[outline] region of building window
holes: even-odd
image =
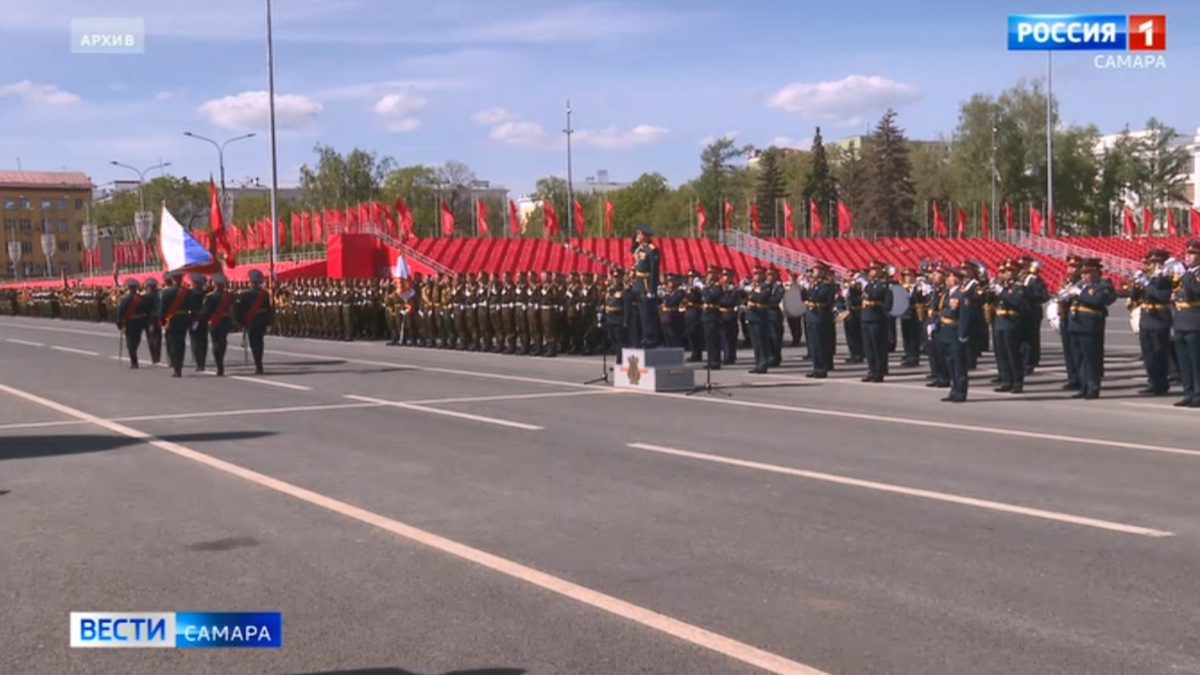
[[[51,219],[43,218],[41,225],[41,230],[43,233],[47,233],[51,232],[53,227]]]
[[[79,210],[83,208],[84,200],[81,198],[76,198],[75,201],[75,210]]]
[[[26,210],[30,208],[30,202],[28,198],[22,196],[20,199],[20,208]]]
[[[4,219],[4,229],[7,231],[11,231],[15,229],[16,225],[16,219]]]
[[[68,230],[68,221],[64,220],[58,220],[58,232],[62,233],[66,233]]]
[[[60,253],[66,253],[70,251],[70,242],[60,241],[58,244],[58,249]]]
[[[68,210],[68,199],[64,197],[57,200],[57,208],[60,210]]]
[[[5,209],[14,209],[16,206],[16,200],[10,197],[6,197],[4,200],[3,205]]]
[[[27,233],[31,232],[32,227],[30,219],[21,219],[20,224],[20,228],[22,232]]]
[[[83,250],[83,242],[76,242],[76,251],[78,252],[82,252]]]
[[[40,203],[43,210],[48,210],[52,208],[52,200],[48,198],[43,198]]]
[[[28,241],[22,241],[21,244],[21,249],[22,253],[32,253],[32,243]]]
[[[1188,155],[1184,173],[1190,175],[1195,174],[1195,155]]]

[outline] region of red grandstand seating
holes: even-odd
[[[1117,257],[1140,261],[1146,252],[1154,248],[1162,248],[1167,250],[1177,257],[1181,257],[1189,237],[1181,236],[1140,236],[1132,238],[1118,237],[1063,237],[1064,242]]]

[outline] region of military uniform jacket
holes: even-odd
[[[1050,298],[1050,293],[1044,281],[1038,275],[1030,275],[1025,280],[1023,286],[1023,298],[1026,306],[1025,311],[1040,315],[1043,311],[1043,306]]]
[[[770,320],[769,307],[772,295],[772,283],[755,283],[750,289],[746,297],[746,318],[751,323],[762,323]]]
[[[271,319],[274,307],[268,292],[261,288],[252,288],[240,294],[235,303],[233,312],[237,325],[250,329],[260,330],[265,329]]]
[[[632,249],[634,260],[633,268],[635,276],[633,292],[647,294],[647,293],[656,298],[658,291],[660,260],[660,254],[656,246],[652,243],[637,244],[635,240]]]
[[[1178,284],[1178,289],[1174,294],[1174,303],[1176,311],[1174,322],[1176,332],[1200,332],[1200,267],[1190,269],[1180,276]]]
[[[900,317],[903,320],[912,320],[917,318],[917,308],[927,300],[916,284],[906,284],[904,285],[909,297],[909,306]]]
[[[830,281],[820,280],[815,283],[807,290],[805,303],[808,313],[812,313],[814,317],[821,319],[831,319],[837,300],[837,286]]]
[[[159,321],[159,290],[144,292],[141,296],[141,306],[140,313],[144,314],[148,321],[155,322]]]
[[[1150,279],[1146,286],[1140,290],[1140,305],[1141,309],[1139,325],[1139,330],[1169,330],[1172,326],[1171,300],[1172,292],[1172,280],[1164,275],[1161,275]]]
[[[229,330],[233,327],[232,313],[234,296],[230,291],[217,290],[206,295],[200,315],[200,320],[204,321],[214,328]]]
[[[998,330],[1015,330],[1019,328],[1023,314],[1029,308],[1024,294],[1025,288],[1016,282],[1011,282],[1002,288],[995,296],[996,317],[994,321]]]
[[[142,297],[134,291],[130,291],[122,296],[117,306],[117,326],[123,330],[127,321],[139,321],[145,319],[146,315],[142,308]]]
[[[605,294],[604,315],[606,324],[624,324],[624,316],[625,304],[627,300],[624,286],[620,284],[615,284],[608,287]]]
[[[768,296],[767,305],[768,319],[773,322],[777,322],[782,320],[782,303],[786,290],[784,286],[781,282],[771,282],[767,284]]]
[[[1080,288],[1079,294],[1072,299],[1069,332],[1073,334],[1092,335],[1102,335],[1105,328],[1105,320],[1108,314],[1108,306],[1114,302],[1116,297],[1111,286],[1100,283],[1085,283]]]
[[[682,315],[682,312],[686,310],[684,303],[686,298],[686,292],[681,288],[677,288],[666,293],[663,298],[663,307],[665,312]],[[663,315],[665,317],[670,315]]]
[[[179,325],[185,321],[190,323],[193,316],[199,312],[201,308],[197,298],[187,289],[175,285],[161,291],[158,314],[164,323]]]
[[[720,320],[721,316],[721,303],[725,295],[725,291],[719,283],[708,283],[700,290],[701,302],[702,320],[706,322],[715,322]]]
[[[971,334],[975,317],[972,295],[960,286],[946,291],[941,295],[938,310],[938,322],[936,326],[936,334],[938,342],[947,343],[967,340]]]
[[[861,298],[862,310],[862,322],[867,323],[880,323],[888,320],[893,303],[889,284],[879,281],[871,281],[864,287]]]

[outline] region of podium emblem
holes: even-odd
[[[626,370],[630,384],[633,385],[637,385],[640,380],[640,375],[639,362],[637,356],[630,356],[627,360],[627,366]]]

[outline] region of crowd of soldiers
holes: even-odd
[[[833,369],[841,323],[847,364],[867,364],[866,382],[880,382],[888,375],[890,354],[899,350],[901,367],[929,366],[928,387],[950,389],[944,401],[957,402],[966,399],[969,377],[985,351],[996,357],[996,392],[1023,393],[1025,379],[1041,365],[1042,327],[1047,309],[1054,308],[1067,376],[1063,388],[1084,399],[1098,398],[1103,371],[1105,318],[1118,293],[1095,259],[1067,258],[1069,272],[1054,295],[1040,275],[1040,265],[1030,257],[999,262],[995,280],[977,260],[896,270],[879,261],[839,278],[823,263],[787,280],[776,267],[756,268],[752,278],[738,278],[734,270],[715,267],[682,275],[666,275],[658,285],[656,252],[647,237],[635,244],[633,264],[626,270],[612,263],[608,274],[523,272],[449,274],[396,280],[301,279],[274,285],[274,332],[282,336],[337,340],[388,340],[388,345],[534,356],[610,353],[619,360],[622,348],[664,346],[685,348],[691,360],[714,370],[737,363],[739,349],[754,348],[753,374],[780,366],[786,329],[792,346],[805,345],[810,378],[826,378]],[[1199,407],[1200,242],[1190,242],[1181,266],[1164,275],[1166,251],[1151,251],[1132,290],[1129,306],[1141,308],[1141,344],[1149,385],[1140,393],[1165,396],[1171,384],[1183,383],[1183,406]],[[0,295],[0,313],[117,322],[121,290],[75,286],[59,290],[7,291]],[[907,299],[902,312],[893,311],[898,287]],[[804,304],[800,311],[783,300],[791,292]]]

